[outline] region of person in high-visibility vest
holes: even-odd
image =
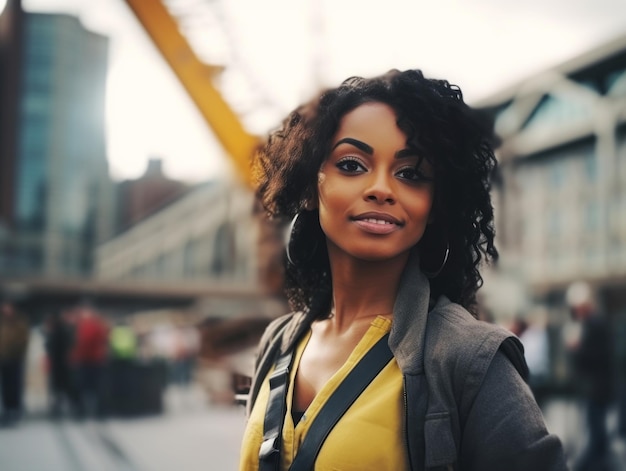
[[[131,359],[135,357],[137,349],[137,338],[133,329],[125,322],[120,322],[111,330],[109,340],[111,358],[118,359]]]

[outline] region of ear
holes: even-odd
[[[304,199],[302,207],[307,211],[311,211],[318,208],[318,197],[317,193],[316,188],[305,193],[307,193]]]
[[[308,211],[312,211],[318,208],[318,203],[317,198],[316,198],[311,197],[306,199],[304,205],[304,209]]]

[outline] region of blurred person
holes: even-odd
[[[135,367],[135,361],[137,353],[137,336],[135,331],[127,320],[122,318],[116,320],[109,334],[109,380],[108,389],[111,397],[109,406],[112,410],[125,416],[130,415],[138,409],[136,401],[140,400],[137,389],[138,371]]]
[[[137,336],[134,330],[127,320],[123,319],[118,319],[109,333],[110,358],[114,360],[129,361],[134,359],[137,355],[138,341]]]
[[[175,342],[174,327],[168,323],[160,323],[153,328],[147,336],[146,343],[149,347],[149,351],[156,357],[164,360],[170,363],[174,355],[175,347],[174,349]]]
[[[509,330],[518,337],[522,335],[528,327],[526,320],[520,316],[516,316],[511,323]]]
[[[539,405],[542,406],[547,391],[550,378],[550,342],[547,327],[547,314],[545,309],[538,307],[531,311],[526,318],[525,324],[526,326],[518,335],[524,347],[524,353],[529,369],[529,384]]]
[[[371,79],[352,77],[293,111],[254,156],[259,198],[271,217],[291,221],[286,257],[286,293],[294,312],[272,322],[261,339],[247,407],[248,420],[242,443],[240,471],[286,469],[310,455],[306,469],[446,470],[566,470],[561,441],[549,432],[525,379],[528,372],[519,340],[509,330],[476,319],[476,294],[482,283],[479,264],[497,258],[489,186],[496,162],[491,146],[493,130],[464,103],[460,89],[444,80],[427,79],[420,70],[392,71]],[[308,448],[306,444],[320,432],[318,419],[333,426],[325,438]],[[337,418],[329,412],[348,397]],[[341,391],[354,384],[350,394]]]
[[[74,342],[74,337],[72,328],[65,320],[60,312],[56,311],[48,316],[44,325],[45,347],[47,355],[49,372],[50,412],[53,417],[60,416],[65,405],[69,406],[75,413],[78,408],[78,397],[71,370],[70,357]]]
[[[191,384],[200,345],[200,334],[197,328],[193,326],[182,326],[174,330],[173,337],[173,354],[174,382],[180,386],[187,387]]]
[[[586,420],[588,431],[588,442],[574,469],[577,471],[610,469],[610,446],[607,425],[607,412],[612,399],[612,367],[613,357],[612,338],[609,324],[600,310],[594,293],[590,285],[584,282],[575,282],[566,291],[565,299],[573,317],[580,327],[578,336],[570,336],[568,345],[574,369],[580,384],[586,408]]]
[[[23,413],[24,375],[25,361],[30,334],[29,322],[25,316],[17,310],[16,306],[11,300],[1,300],[0,305],[0,390],[2,398],[2,414],[0,418],[1,423],[5,425],[13,425],[19,421]]]
[[[616,333],[616,363],[617,361],[616,369],[617,371],[616,376],[617,388],[616,386],[617,398],[617,414],[618,419],[617,426],[617,431],[622,440],[626,440],[626,324],[622,320]]]
[[[108,329],[107,325],[98,313],[90,306],[81,306],[76,308],[75,333],[75,340],[71,356],[75,371],[78,389],[79,411],[80,415],[85,415],[89,416],[98,415],[102,412],[100,408],[100,398],[103,375],[108,353]]]
[[[149,330],[141,330],[136,332],[137,345],[136,352],[136,357],[141,360],[151,360],[156,357],[156,352],[152,340],[152,332]]]

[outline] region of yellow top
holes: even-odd
[[[403,419],[404,415],[402,374],[393,358],[361,394],[331,431],[321,449],[315,464],[315,471],[400,471],[409,469],[403,431]],[[329,380],[315,397],[298,424],[294,427],[291,412],[294,380],[302,354],[310,337],[310,332],[301,340],[296,349],[287,398],[287,410],[283,430],[281,469],[287,471],[311,424],[327,400],[352,369],[381,337],[391,330],[391,320],[379,316],[374,320],[345,363]],[[256,471],[258,467],[258,453],[262,441],[264,416],[269,395],[269,380],[270,372],[262,385],[248,421],[243,440],[239,471]]]

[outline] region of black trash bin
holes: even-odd
[[[163,396],[167,381],[167,369],[164,361],[158,360],[141,361],[137,360],[113,359],[107,366],[104,377],[101,402],[105,414],[113,416],[132,416],[158,414],[163,413]]]

